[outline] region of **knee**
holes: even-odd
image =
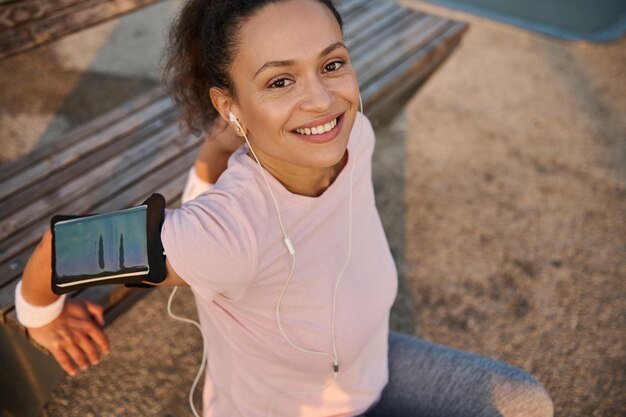
[[[493,403],[496,407],[499,413],[504,417],[554,417],[554,406],[551,398],[542,384],[533,379],[515,380],[505,380],[497,381],[492,385]]]

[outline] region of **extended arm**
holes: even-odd
[[[100,354],[109,352],[109,343],[102,329],[104,320],[102,307],[89,301],[71,300],[66,302],[60,315],[50,323],[41,327],[29,327],[28,331],[32,339],[50,351],[65,371],[72,375],[76,374],[75,364],[85,370],[90,363],[94,365],[100,362]],[[51,264],[52,240],[49,229],[42,237],[40,242],[26,264],[21,283],[21,294],[25,302],[32,306],[47,306],[55,302],[60,297],[51,291]],[[242,140],[230,129],[225,129],[225,125],[222,121],[205,140],[200,150],[194,167],[196,176],[207,183],[214,183],[226,168],[229,156],[242,144]],[[185,280],[179,277],[166,259],[167,277],[159,286],[186,286]]]

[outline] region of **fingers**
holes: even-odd
[[[59,347],[49,349],[55,359],[59,364],[63,370],[72,376],[75,376],[76,374],[75,366],[68,355],[65,350]]]
[[[94,330],[88,333],[90,338],[94,341],[99,348],[101,352],[103,352],[107,356],[110,352],[110,348],[108,340],[104,332],[100,328],[95,328]]]
[[[104,311],[102,306],[98,304],[96,304],[88,300],[85,300],[85,305],[87,309],[90,313],[97,321],[100,325],[100,326],[104,326],[105,322],[104,321]]]
[[[89,336],[88,341],[91,346],[93,341],[102,353],[109,355],[110,351],[110,348],[108,340],[105,334],[102,329],[95,325],[93,321],[86,319],[71,319],[73,326],[80,330]]]
[[[95,366],[95,365],[99,364],[100,360],[99,353],[92,341],[84,334],[76,334],[76,343],[84,353],[91,364]],[[86,363],[85,368],[86,370]]]
[[[76,330],[65,330],[60,337],[62,340],[53,348],[50,351],[62,368],[73,377],[76,373],[75,363],[82,370],[86,370],[90,364],[95,366],[100,363],[100,354],[97,347],[106,354],[110,352],[107,338],[99,327],[91,321],[78,319],[69,319],[71,327]]]
[[[74,362],[79,366],[81,370],[85,370],[88,368],[88,364],[86,356],[84,351],[77,346],[77,345],[73,343],[68,343],[70,344],[65,345],[65,349]]]

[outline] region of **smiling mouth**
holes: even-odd
[[[332,130],[336,127],[338,123],[339,117],[338,117],[333,120],[324,124],[317,126],[309,128],[300,128],[295,130],[295,132],[301,135],[309,136],[314,135],[321,135],[328,132]]]

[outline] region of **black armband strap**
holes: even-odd
[[[122,283],[128,286],[152,286],[146,283],[158,284],[163,281],[167,275],[164,251],[161,239],[161,229],[163,224],[165,208],[165,198],[159,194],[152,194],[145,202],[138,206],[111,212],[79,216],[59,215],[54,216],[51,221],[52,241],[52,290],[56,295],[95,285]]]

